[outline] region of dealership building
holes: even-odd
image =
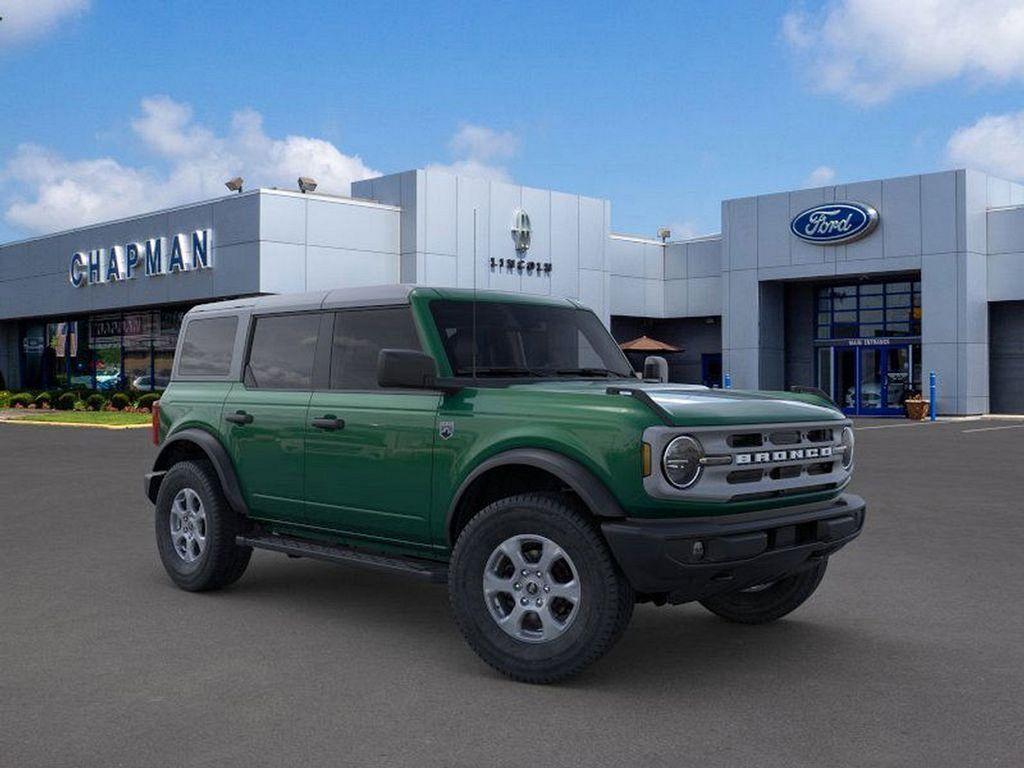
[[[182,314],[197,303],[240,296],[395,283],[472,287],[578,298],[598,313],[621,343],[644,335],[675,348],[665,354],[673,381],[767,389],[815,384],[853,414],[897,415],[908,391],[927,389],[930,370],[937,374],[940,414],[1024,413],[1024,187],[980,172],[961,170],[829,186],[726,200],[721,204],[721,234],[682,241],[614,233],[609,200],[423,170],[415,170],[353,183],[350,197],[261,189],[0,246],[0,370],[9,389],[71,386],[160,388],[169,376]]]

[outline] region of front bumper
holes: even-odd
[[[632,518],[602,523],[602,530],[615,558],[635,590],[645,595],[665,595],[670,603],[682,603],[756,585],[798,570],[832,554],[857,536],[862,530],[866,506],[864,500],[851,493],[826,502],[755,513],[714,518],[651,520]]]

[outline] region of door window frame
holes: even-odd
[[[323,310],[330,316],[327,338],[324,342],[324,325],[321,326],[321,341],[326,347],[324,354],[324,376],[321,389],[316,390],[337,393],[366,394],[387,394],[391,395],[404,394],[441,394],[441,390],[417,388],[381,387],[360,389],[334,387],[332,379],[334,342],[334,336],[338,317],[344,314],[364,311],[385,310],[397,310],[406,312],[419,345],[418,351],[429,354],[424,335],[418,324],[411,304],[384,304]],[[318,346],[318,356],[321,351]]]
[[[311,392],[326,389],[323,367],[325,325],[329,323],[331,330],[328,342],[333,341],[333,316],[331,310],[311,309],[286,311],[252,314],[249,320],[241,366],[239,373],[240,381],[245,391],[290,392]],[[268,318],[297,316],[295,315],[319,315],[319,321],[309,388],[293,388],[250,386],[247,376],[252,350],[256,326],[259,320]],[[328,346],[327,353],[327,367],[326,374],[329,378],[330,350]]]
[[[915,360],[915,347],[920,343],[916,340],[899,337],[897,341],[888,339],[875,343],[870,339],[854,340],[855,343],[839,344],[816,344],[815,367],[815,378],[820,381],[822,360],[819,353],[823,349],[829,350],[829,387],[825,389],[840,406],[843,412],[852,416],[904,416],[903,406],[887,406],[887,395],[888,353],[895,348],[907,348],[907,358],[908,390],[913,389],[914,385],[913,375]],[[861,387],[863,383],[862,378],[862,352],[869,349],[877,351],[880,357],[880,367],[879,394],[881,406],[877,408],[862,408]],[[852,407],[846,405],[846,392],[836,392],[836,360],[837,350],[854,350],[854,403]]]

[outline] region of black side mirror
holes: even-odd
[[[437,364],[433,357],[420,351],[401,349],[381,349],[378,358],[378,385],[383,388],[433,389],[449,392],[456,391],[461,387],[448,380],[438,379]]]

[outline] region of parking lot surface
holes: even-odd
[[[569,684],[542,688],[508,682],[476,659],[454,627],[443,588],[393,576],[257,551],[247,574],[229,591],[198,595],[178,591],[164,575],[155,551],[151,508],[140,489],[154,454],[146,433],[0,424],[0,764],[7,766],[229,766],[380,765],[451,766],[963,766],[1019,765],[1024,749],[1024,421],[982,420],[913,425],[905,422],[858,422],[857,470],[852,490],[870,501],[865,534],[833,559],[821,588],[802,609],[770,627],[730,626],[695,605],[670,608],[639,606],[623,641],[603,660]]]

